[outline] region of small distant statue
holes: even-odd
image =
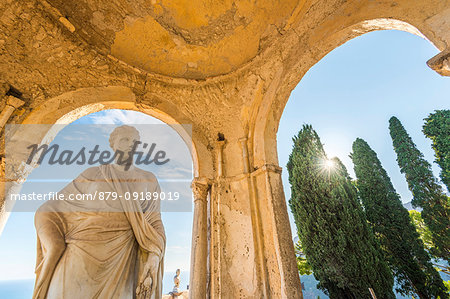
[[[171,298],[175,298],[175,299],[182,295],[182,291],[181,293],[179,286],[180,286],[180,269],[178,269],[176,270],[176,274],[174,277],[174,286],[173,291],[169,293],[171,296]]]

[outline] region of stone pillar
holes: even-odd
[[[192,188],[194,196],[194,212],[192,236],[191,259],[190,279],[189,288],[189,298],[202,299],[207,297],[206,291],[207,281],[207,267],[208,247],[207,228],[208,230],[207,215],[207,202],[210,186],[206,178],[195,178],[192,183]]]
[[[217,162],[217,172],[218,178],[220,178],[224,176],[223,165],[223,149],[225,144],[225,140],[220,140],[216,142],[217,148],[216,146]]]
[[[296,262],[291,230],[287,211],[287,207],[281,177],[281,166],[270,164],[266,164],[256,170],[252,174],[257,188],[259,207],[261,214],[262,224],[262,230],[264,237],[264,250],[266,258],[266,263],[268,280],[270,287],[269,298],[290,298],[303,299],[300,280]]]

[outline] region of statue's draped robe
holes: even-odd
[[[97,298],[101,299],[122,298],[135,298],[138,276],[142,270],[149,255],[159,256],[159,265],[151,274],[154,279],[150,298],[161,299],[162,291],[163,261],[165,246],[165,234],[160,215],[160,207],[159,200],[125,200],[126,192],[133,198],[133,192],[160,192],[159,184],[153,174],[136,168],[132,171],[123,171],[116,169],[112,164],[89,168],[61,191],[66,197],[70,194],[94,194],[97,190],[97,200],[79,201],[67,200],[46,202],[36,213],[35,220],[38,244],[37,248],[36,281],[33,298],[67,299],[72,298]],[[52,244],[59,244],[66,246],[56,265],[52,266],[52,254],[57,251]],[[98,200],[99,192],[115,192],[123,199],[111,200]]]

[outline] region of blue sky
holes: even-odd
[[[400,173],[388,128],[388,121],[391,116],[397,116],[429,163],[434,161],[434,153],[431,147],[431,141],[425,137],[421,131],[424,123],[423,119],[436,109],[450,109],[450,79],[439,75],[426,65],[426,61],[440,52],[430,42],[420,37],[402,31],[376,31],[359,37],[350,41],[331,52],[308,71],[291,95],[281,119],[277,137],[279,163],[283,168],[283,182],[286,198],[290,199],[290,188],[286,166],[292,147],[292,136],[296,135],[303,124],[311,124],[319,135],[329,157],[338,156],[354,179],[353,165],[349,156],[353,141],[358,137],[365,139],[376,153],[390,177],[403,202],[409,202],[413,197],[407,186],[404,176]],[[438,176],[440,168],[433,162],[433,172]],[[296,231],[292,215],[290,215],[291,226],[294,236]]]
[[[428,161],[432,162],[434,158],[430,140],[426,139],[421,132],[424,118],[435,109],[450,109],[450,79],[441,77],[426,66],[426,61],[439,52],[429,41],[408,33],[396,31],[379,31],[364,35],[349,42],[331,52],[310,70],[292,93],[281,120],[278,135],[278,150],[279,162],[283,169],[283,181],[286,199],[290,198],[290,188],[285,168],[292,146],[292,138],[305,123],[312,125],[321,138],[329,157],[336,156],[340,158],[354,178],[353,166],[348,156],[353,142],[358,137],[364,138],[376,152],[404,203],[410,201],[412,196],[408,190],[406,182],[397,165],[388,129],[388,119],[393,115],[398,117]],[[3,233],[0,237],[0,280],[27,278],[33,278],[36,241],[32,213],[12,213]],[[169,285],[176,267],[189,272],[192,214],[187,212],[163,213],[168,240],[165,264]],[[84,117],[75,123],[81,124],[98,123],[162,123],[146,115],[115,110],[102,112]],[[182,279],[182,288],[187,284],[188,278],[186,273]],[[433,170],[437,176],[440,170],[434,163]],[[296,235],[295,226],[290,215],[292,231]],[[171,289],[171,284],[163,289]]]

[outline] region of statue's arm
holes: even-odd
[[[66,230],[66,224],[63,216],[63,212],[68,212],[68,207],[61,208],[59,201],[48,201],[41,206],[35,214],[35,224],[37,236],[36,278],[33,299],[42,299],[47,298],[47,292],[51,281],[56,281],[53,283],[58,283],[58,278],[53,276],[55,270],[58,263],[66,248],[65,238]],[[76,194],[84,192],[91,184],[93,180],[97,177],[99,172],[97,168],[92,167],[84,171],[76,178],[58,192],[62,194]]]
[[[158,239],[162,241],[162,250],[158,253],[151,251],[147,251],[146,248],[140,248],[140,257],[139,278],[136,293],[138,299],[153,297],[149,294],[161,293],[163,260],[165,252],[166,238],[163,223],[161,219],[160,206],[160,201],[158,200],[152,201],[144,215],[145,222],[147,222],[157,234],[159,238]],[[153,183],[149,190],[153,190],[153,192],[160,192],[160,187],[155,179],[156,185]]]
[[[161,206],[160,195],[158,199],[154,201],[155,207],[154,209],[153,209],[156,214],[151,224],[158,233],[164,240],[166,239],[165,232],[163,224],[161,217]],[[153,192],[159,194],[161,193],[161,189],[159,184],[156,180],[156,187],[155,187]]]
[[[53,212],[38,212],[35,215],[35,224],[37,235],[37,247],[36,278],[35,286],[33,295],[33,299],[43,299],[47,297],[47,292],[55,270],[56,266],[66,247],[62,220],[60,214]],[[54,281],[58,281],[57,277]]]

